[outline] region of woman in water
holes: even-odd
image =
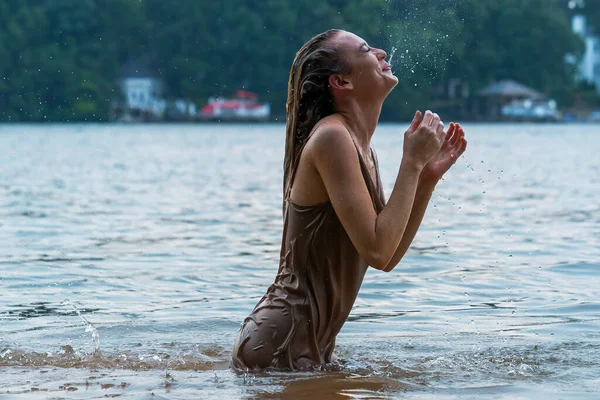
[[[298,52],[291,68],[288,86],[286,140],[284,167],[284,225],[279,269],[274,282],[241,326],[233,351],[231,366],[242,371],[269,368],[305,370],[331,363],[336,337],[350,313],[368,266],[388,273],[399,263],[415,236],[436,184],[467,147],[460,124],[451,123],[446,133],[438,115],[429,111],[422,115],[418,110],[404,136],[403,153],[394,188],[386,205],[380,179],[377,158],[370,144],[384,100],[398,82],[385,59],[387,55],[385,51],[371,47],[359,37],[346,31],[331,30],[313,37]]]

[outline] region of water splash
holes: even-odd
[[[101,358],[100,347],[100,343],[99,334],[97,328],[83,316],[77,307],[68,300],[64,300],[66,301],[61,302],[61,305],[66,306],[70,306],[74,310],[84,323],[86,326],[85,332],[91,333],[92,338],[94,346],[94,350],[92,354],[94,358]]]
[[[389,61],[388,59],[388,64],[389,64],[391,68],[393,65],[392,63],[394,55],[397,50],[397,47],[393,46],[392,47],[390,52]]]
[[[451,58],[459,47],[455,42],[460,36],[462,29],[462,23],[450,5],[451,0],[441,0],[427,6],[409,3],[392,0],[387,0],[390,5],[386,11],[385,18],[387,22],[385,33],[389,41],[388,46],[401,49],[395,62],[395,71],[406,79],[411,85],[420,86],[425,83],[431,84],[433,82],[444,78]]]
[[[475,171],[475,170],[472,166],[467,160],[464,156],[461,156],[461,158],[465,161],[466,165],[471,172],[474,173]]]

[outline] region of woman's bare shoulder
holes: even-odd
[[[347,128],[339,119],[334,116],[329,116],[320,121],[314,129],[306,146],[306,151],[317,157],[322,156],[330,158],[336,154],[343,153],[350,151],[354,152],[354,144]]]

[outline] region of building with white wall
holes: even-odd
[[[130,110],[161,117],[164,113],[166,109],[166,102],[163,97],[163,93],[164,89],[162,81],[154,76],[145,66],[134,61],[130,61],[123,66],[120,82],[121,87],[125,100],[126,108]]]
[[[581,14],[575,14],[572,18],[572,26],[573,32],[579,35],[584,40],[585,46],[585,52],[578,68],[578,79],[587,83],[595,85],[597,90],[600,91],[600,39],[592,33],[587,24],[587,21],[585,16]]]

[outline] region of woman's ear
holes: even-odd
[[[332,75],[330,75],[329,80],[329,86],[334,89],[339,90],[352,90],[353,88],[352,82],[349,80],[347,76],[336,74]]]

